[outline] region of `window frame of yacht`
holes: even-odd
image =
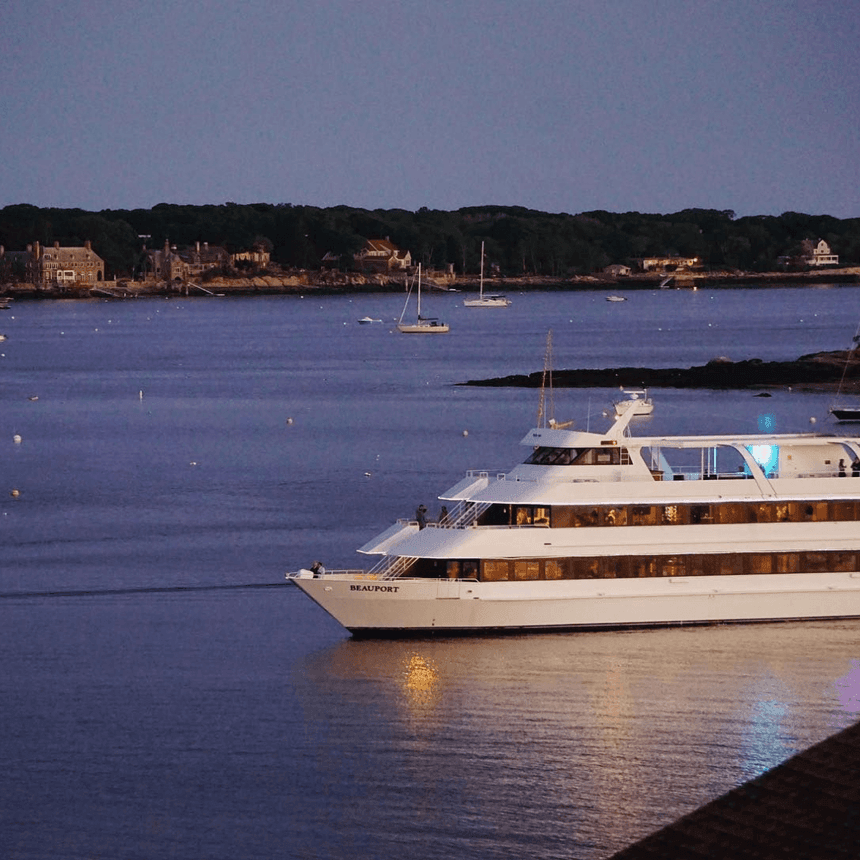
[[[777,523],[775,522],[849,522],[860,521],[860,503],[856,500],[726,501],[707,503],[690,502],[654,504],[599,505],[555,505],[550,507],[548,520],[535,512],[546,510],[545,506],[523,505],[511,505],[511,525],[549,525],[554,528],[622,527],[628,526]],[[488,524],[502,525],[506,522],[503,516],[485,516],[482,521]]]
[[[556,466],[593,466],[630,465],[632,461],[627,448],[612,445],[583,448],[570,448],[547,446],[538,446],[524,462],[527,465]]]
[[[485,559],[480,561],[478,579],[486,582],[624,579],[691,578],[721,576],[744,576],[807,573],[855,573],[860,565],[860,551],[825,550],[820,552],[758,553],[694,553],[682,555],[586,556],[579,557],[516,559]]]
[[[551,507],[548,505],[514,505],[512,511],[513,525],[520,527],[526,526],[551,527]]]

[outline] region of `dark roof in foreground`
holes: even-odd
[[[860,722],[829,738],[612,856],[611,860],[701,860],[705,858],[730,858],[734,860],[773,860],[780,858],[795,860],[839,860],[845,858],[860,859],[860,726]]]

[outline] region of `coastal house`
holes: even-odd
[[[71,246],[61,247],[58,241],[51,247],[43,246],[37,241],[27,246],[23,259],[26,280],[40,288],[49,288],[62,289],[79,286],[92,286],[104,280],[105,261],[93,251],[90,240],[86,240],[83,246]]]
[[[621,264],[613,264],[603,268],[603,273],[612,277],[629,277],[632,273],[631,267]]]
[[[367,271],[387,272],[396,271],[406,271],[412,264],[411,252],[398,249],[387,236],[385,239],[367,239],[363,248],[353,256],[358,268]]]
[[[696,257],[691,258],[678,256],[654,256],[650,257],[635,258],[633,261],[641,272],[669,272],[693,268],[699,265],[699,259]]]
[[[201,276],[204,272],[230,264],[231,257],[223,247],[211,245],[207,242],[196,242],[194,246],[179,249],[165,240],[162,250],[147,250],[144,275],[144,280],[168,281],[173,282],[177,281],[185,282]]]
[[[808,245],[812,246],[811,253],[804,256],[804,264],[815,267],[824,266],[838,265],[839,261],[838,255],[832,254],[831,249],[827,242],[820,238],[817,245],[813,246],[810,240]]]
[[[245,262],[255,267],[262,268],[266,268],[269,264],[271,255],[270,252],[261,246],[256,246],[250,250],[243,251],[229,255],[233,267],[237,264]]]

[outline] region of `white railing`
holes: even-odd
[[[395,556],[383,556],[368,572],[369,578],[374,578],[384,580],[398,578],[408,571],[417,559],[415,557]]]
[[[492,502],[475,502],[461,501],[443,518],[437,522],[428,522],[426,526],[437,528],[465,528],[475,524],[480,515],[491,506]]]

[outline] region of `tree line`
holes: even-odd
[[[228,204],[188,205],[161,203],[149,209],[88,211],[17,204],[0,208],[0,243],[7,251],[22,250],[35,241],[45,244],[80,245],[89,238],[95,251],[105,260],[107,277],[132,277],[140,269],[143,247],[160,249],[166,240],[180,247],[200,242],[223,246],[232,253],[261,245],[271,250],[273,263],[285,269],[317,269],[328,252],[345,271],[353,266],[353,256],[368,238],[388,238],[399,248],[410,251],[414,262],[442,270],[452,264],[458,274],[478,272],[482,241],[485,246],[486,261],[506,276],[569,276],[593,273],[612,263],[626,263],[644,256],[698,257],[704,269],[777,270],[780,258],[802,256],[805,241],[824,239],[845,266],[860,262],[860,220],[789,212],[776,216],[737,217],[732,210],[688,209],[670,214],[594,211],[577,214],[551,213],[510,206],[467,207],[452,211],[437,210],[365,209],[343,206],[325,208],[287,204]]]

